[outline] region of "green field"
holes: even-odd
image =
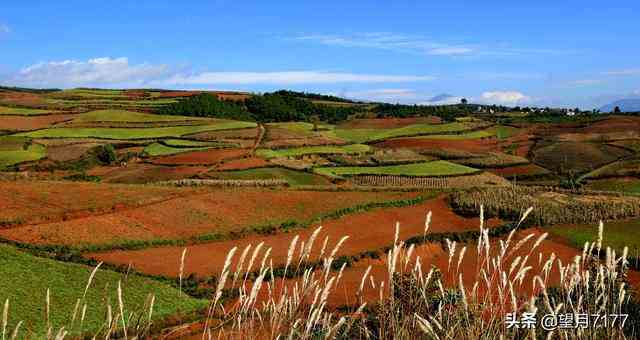
[[[22,330],[28,329],[38,335],[33,338],[41,338],[46,331],[45,306],[46,289],[50,289],[50,317],[53,329],[57,331],[63,325],[68,326],[77,300],[82,296],[92,268],[80,265],[55,261],[26,254],[8,245],[0,244],[0,301],[10,300],[9,317],[9,330],[13,328],[18,321],[24,320]],[[108,302],[116,313],[118,302],[116,293],[118,281],[122,279],[125,313],[133,312],[137,313],[143,306],[149,293],[155,296],[154,318],[162,318],[181,312],[188,312],[205,307],[207,302],[180,295],[178,290],[150,279],[131,274],[124,278],[121,274],[109,271],[99,270],[96,275],[86,297],[87,310],[83,329],[87,331],[95,331],[102,325]],[[20,338],[27,337],[24,332]],[[70,330],[75,333],[78,329]]]
[[[0,115],[40,115],[49,113],[51,111],[37,109],[25,108],[20,108],[6,107],[0,106]]]
[[[361,143],[387,139],[397,137],[405,137],[430,134],[441,134],[459,132],[470,129],[473,125],[462,122],[454,122],[445,124],[414,124],[400,128],[386,129],[336,129],[328,132],[328,134],[343,139],[357,143]]]
[[[6,150],[0,151],[0,168],[24,162],[30,161],[34,161],[46,157],[46,148],[42,145],[37,144],[33,144],[28,146],[26,150],[22,148],[11,150]]]
[[[163,115],[143,113],[131,111],[119,110],[98,110],[80,114],[73,122],[130,122],[134,123],[145,122],[163,122],[184,121],[203,120],[203,118],[188,117],[169,115]]]
[[[619,179],[611,178],[613,179],[606,179],[591,181],[587,184],[587,188],[591,190],[616,191],[633,194],[640,194],[640,179],[631,180]]]
[[[166,139],[162,141],[162,143],[169,146],[180,147],[202,147],[206,146],[227,147],[237,147],[237,144],[220,142],[210,141],[201,141],[182,139]]]
[[[173,147],[169,146],[159,143],[153,143],[144,148],[144,152],[151,156],[162,156],[176,154],[186,152],[199,151],[209,149],[213,146],[189,147]]]
[[[631,176],[635,176],[640,175],[640,158],[637,157],[634,159],[618,161],[605,165],[588,173],[582,177],[583,179],[596,178],[610,177]]]
[[[92,138],[115,139],[141,139],[171,137],[175,137],[207,131],[234,129],[238,129],[250,127],[255,127],[256,123],[236,121],[220,121],[219,123],[207,125],[166,127],[152,128],[53,128],[40,130],[18,134],[20,136],[25,136],[35,138]]]
[[[634,220],[605,222],[603,236],[603,248],[610,247],[616,250],[620,254],[626,245],[629,249],[629,256],[636,257],[640,254],[640,218]],[[585,242],[593,242],[597,240],[598,234],[598,226],[595,222],[593,225],[554,226],[549,228],[550,233],[564,238],[577,248],[582,249]]]
[[[480,131],[475,131],[462,133],[458,134],[442,134],[432,135],[413,137],[409,137],[409,139],[433,139],[452,140],[456,140],[477,139],[486,138],[496,136],[493,132],[486,130],[478,130]]]
[[[260,168],[244,170],[218,172],[215,177],[222,179],[245,180],[251,180],[258,179],[262,180],[271,179],[281,179],[286,180],[291,186],[302,185],[325,185],[330,184],[325,178],[311,173],[275,167],[276,168]]]
[[[280,149],[275,150],[269,149],[260,149],[256,151],[256,154],[261,157],[268,159],[275,158],[300,156],[310,154],[354,154],[365,153],[371,150],[371,146],[360,144],[351,144],[353,145],[339,146],[314,146]]]
[[[408,164],[391,166],[369,167],[324,167],[314,168],[314,171],[319,174],[331,177],[338,177],[356,175],[392,175],[415,176],[445,176],[462,175],[475,173],[479,170],[446,161],[436,161]]]

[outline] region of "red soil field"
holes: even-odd
[[[114,166],[105,167],[101,166],[90,169],[87,174],[101,177],[101,182],[112,183],[122,183],[131,184],[150,183],[187,178],[206,172],[209,168],[205,166],[166,166],[142,163],[129,162],[126,167]]]
[[[337,192],[270,190],[250,189],[201,189],[200,193],[179,199],[167,200],[158,204],[145,206],[139,209],[134,209],[96,216],[91,216],[65,221],[28,226],[0,231],[0,235],[23,242],[42,244],[99,244],[116,243],[128,240],[182,239],[205,234],[238,232],[247,227],[281,223],[292,220],[303,222],[323,214],[347,207],[370,202],[380,202],[415,197],[417,193],[397,192]]]
[[[545,169],[535,164],[526,164],[524,165],[520,165],[502,168],[488,169],[486,170],[497,175],[505,177],[509,177],[517,175],[540,175],[545,174],[550,172]]]
[[[369,250],[375,250],[389,245],[393,242],[396,221],[401,223],[399,238],[403,239],[422,234],[424,230],[425,217],[428,211],[434,212],[430,232],[450,232],[478,229],[479,222],[477,218],[466,219],[455,214],[448,208],[444,198],[440,197],[414,206],[378,209],[346,216],[337,220],[329,220],[320,224],[324,227],[315,241],[311,259],[318,258],[325,237],[329,237],[327,252],[330,252],[341,237],[350,236],[336,255],[353,255]],[[218,275],[222,269],[228,251],[236,245],[241,252],[248,244],[255,246],[264,241],[264,250],[270,247],[274,266],[285,264],[289,245],[296,232],[300,237],[299,245],[303,240],[308,240],[316,226],[303,230],[266,236],[254,235],[241,239],[188,246],[185,264],[185,273],[194,273],[199,276]],[[179,261],[184,247],[162,247],[135,251],[116,251],[105,253],[89,254],[85,256],[110,263],[127,265],[132,263],[135,269],[146,273],[173,276],[177,276],[179,271]],[[499,224],[499,220],[493,219],[487,222],[491,226]]]
[[[258,133],[258,128],[245,128],[243,129],[222,130],[218,131],[207,131],[199,133],[188,135],[189,138],[200,140],[219,140],[240,139],[255,140]]]
[[[202,93],[202,91],[164,91],[160,93],[158,97],[161,98],[165,98],[184,97],[188,97]]]
[[[160,157],[152,159],[150,163],[162,165],[202,165],[217,164],[224,160],[239,158],[247,155],[248,151],[247,149],[211,149],[207,150],[190,152],[167,156]]]
[[[11,130],[24,131],[48,128],[55,124],[71,120],[77,116],[70,114],[63,114],[61,115],[56,115],[26,116],[20,116],[0,115],[0,130]]]
[[[147,205],[194,193],[196,190],[189,188],[137,187],[77,182],[33,181],[0,181],[0,220],[7,222],[16,221],[20,224],[29,224],[55,221],[93,214],[116,211],[120,209]]]
[[[500,148],[498,148],[494,139],[481,139],[459,140],[448,140],[421,138],[399,138],[385,141],[375,144],[376,147],[387,148],[404,148],[420,150],[436,149],[460,151],[473,152],[481,152],[496,151]]]
[[[267,161],[261,158],[257,157],[250,157],[246,158],[231,160],[224,162],[215,169],[225,171],[228,170],[242,170],[256,168],[265,167],[271,165]]]
[[[620,132],[629,131],[631,130],[640,131],[640,117],[633,117],[615,116],[604,120],[598,121],[590,125],[583,129],[583,132],[588,133],[595,133]]]
[[[399,118],[389,118],[353,119],[341,124],[340,123],[340,128],[358,129],[382,129],[399,128],[414,124],[438,124],[442,122],[439,117],[431,116],[429,117],[421,117]]]
[[[434,266],[440,270],[442,274],[443,285],[458,290],[459,275],[462,274],[463,282],[466,290],[470,291],[477,279],[478,256],[475,243],[466,244],[467,249],[459,269],[457,267],[460,251],[465,244],[458,244],[450,266],[448,252],[439,244],[428,243],[416,247],[411,260],[405,266],[403,261],[398,261],[399,267],[409,272],[414,266],[416,256],[420,256],[424,275]],[[374,278],[375,288],[368,277],[365,283],[362,298],[370,303],[379,300],[380,292],[380,283],[384,280],[384,286],[389,287],[386,254],[379,259],[364,259],[345,269],[342,277],[337,286],[329,296],[328,301],[329,309],[347,305],[356,306],[360,304],[355,294],[358,290],[365,272],[368,266],[372,267],[369,275]],[[542,266],[552,253],[566,265],[572,261],[575,256],[580,255],[580,251],[561,242],[548,238],[541,243],[535,250],[531,251],[533,245],[544,230],[536,228],[518,231],[512,240],[511,247],[529,234],[535,235],[520,248],[505,259],[505,270],[509,270],[512,261],[518,256],[523,257],[530,254],[527,264],[533,267],[524,277],[522,287],[529,295],[532,291],[532,282],[534,275],[540,273]],[[548,276],[547,285],[552,286],[559,283],[559,273],[556,259]],[[490,239],[491,244],[490,255],[495,256],[499,248],[498,239]],[[478,287],[478,295],[482,297],[488,292],[481,278]],[[629,276],[632,283],[639,281],[640,276],[638,272],[629,272]],[[258,299],[265,300],[268,296],[267,287],[263,286]],[[297,279],[290,279],[285,281],[290,291]],[[278,279],[274,291],[279,292],[282,288],[282,280]],[[491,291],[493,299],[497,299],[497,291]],[[388,289],[385,288],[384,295],[388,296]],[[539,264],[539,254],[542,254],[542,260]],[[514,272],[511,277],[515,276]]]

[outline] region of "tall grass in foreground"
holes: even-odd
[[[326,240],[321,251],[322,269],[305,269],[299,265],[308,260],[320,228],[305,242],[294,236],[290,246],[284,271],[296,271],[297,277],[284,284],[274,278],[268,249],[254,248],[248,266],[243,266],[251,246],[244,249],[236,269],[230,266],[238,248],[230,251],[219,281],[217,293],[211,301],[202,338],[272,338],[305,339],[329,338],[360,339],[519,339],[526,338],[611,339],[634,338],[638,314],[627,288],[625,273],[627,269],[627,248],[621,255],[608,248],[602,250],[602,235],[594,242],[585,244],[582,253],[568,263],[564,263],[553,253],[545,259],[538,250],[548,234],[532,235],[517,239],[514,230],[506,237],[491,244],[481,216],[480,236],[476,244],[457,247],[455,242],[446,240],[449,256],[447,268],[431,268],[426,272],[414,245],[406,246],[398,237],[398,225],[393,246],[386,255],[387,276],[381,280],[370,275],[371,266],[366,270],[358,287],[353,287],[354,294],[360,302],[352,308],[338,312],[327,309],[328,299],[340,282],[345,266],[332,271],[332,264],[339,249],[347,237],[340,240],[332,250],[325,252]],[[568,314],[577,317],[582,315],[631,313],[624,329],[618,326],[606,328],[570,328],[543,330],[539,324],[534,328],[507,328],[505,322],[506,313],[534,313],[539,320],[545,313],[557,316]],[[460,266],[465,256],[477,256],[477,266],[464,276],[476,278],[471,285],[465,284]],[[235,281],[241,272],[253,269],[255,259],[259,275],[253,282]],[[379,290],[379,301],[363,301],[363,288],[368,285]],[[237,290],[238,299],[223,304],[220,298],[225,287]],[[453,274],[457,279],[454,285],[446,285],[442,277]],[[550,273],[555,267],[560,278],[552,279]],[[429,227],[430,215],[425,224],[425,235]],[[520,222],[530,213],[529,208]]]
[[[463,245],[447,240],[448,258],[447,268],[425,268],[415,245],[407,246],[399,237],[399,224],[391,248],[386,255],[386,278],[371,276],[371,266],[366,269],[358,287],[353,287],[353,294],[358,302],[354,307],[339,311],[327,309],[329,299],[341,281],[346,264],[335,270],[334,261],[341,246],[349,240],[347,236],[340,239],[333,248],[327,248],[328,239],[319,240],[321,226],[306,241],[294,236],[289,246],[283,277],[294,276],[283,284],[275,278],[271,248],[265,248],[263,243],[241,249],[233,248],[228,254],[214,294],[207,309],[202,339],[227,338],[237,339],[252,338],[312,339],[325,338],[358,339],[556,339],[612,339],[635,338],[638,312],[627,289],[625,274],[628,266],[626,247],[621,255],[609,248],[602,249],[602,224],[597,241],[585,244],[582,253],[568,263],[563,263],[554,253],[544,259],[539,249],[548,235],[516,237],[516,230],[496,242],[491,243],[481,210],[480,235],[476,243]],[[126,338],[138,339],[150,336],[155,298],[151,295],[139,313],[126,313],[120,283],[117,288],[117,302],[109,304],[102,328],[93,334],[82,333],[82,322],[87,306],[84,296],[77,300],[70,325],[57,329],[47,328],[46,339],[76,338],[78,333],[94,339]],[[504,315],[509,312],[542,314],[630,314],[627,327],[558,329],[547,332],[539,328],[507,329]],[[7,327],[8,300],[3,311],[1,330],[2,339],[22,339],[21,322],[12,329]],[[365,301],[363,292],[368,285],[380,292],[377,301]],[[476,256],[477,268],[460,268],[465,256]],[[319,269],[308,268],[305,263],[319,260],[322,264]],[[426,217],[424,233],[426,239],[431,219],[431,212]],[[445,284],[444,275],[456,277],[455,284]],[[85,294],[99,267],[90,274]],[[475,278],[472,284],[466,284],[462,275]],[[550,273],[555,268],[559,274],[559,279],[552,279]],[[237,293],[237,298],[224,299],[230,291]],[[255,280],[249,280],[248,272],[258,272]],[[316,245],[321,247],[318,255],[312,251]],[[530,209],[524,213],[520,223],[530,213]]]

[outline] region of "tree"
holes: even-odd
[[[466,105],[468,102],[466,98],[462,98],[461,100],[461,104]]]
[[[615,106],[614,110],[612,111],[615,113],[621,113],[621,110],[619,106]]]

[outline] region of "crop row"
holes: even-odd
[[[260,187],[283,186],[288,184],[287,180],[277,179],[249,180],[235,180],[213,179],[182,179],[178,180],[173,180],[154,183],[157,185],[163,185],[183,187],[184,186],[216,186],[239,187]]]

